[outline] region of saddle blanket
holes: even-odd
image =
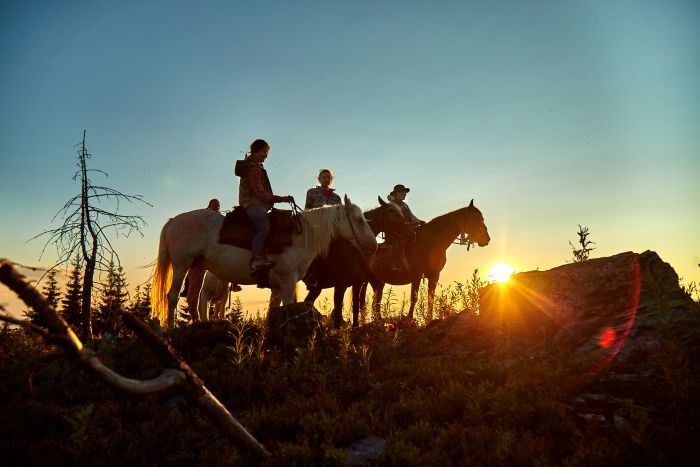
[[[236,206],[233,211],[226,214],[222,227],[219,233],[219,242],[250,250],[255,233],[254,227],[246,213],[244,208],[240,206]],[[271,229],[263,249],[263,254],[277,254],[283,251],[287,247],[291,245],[294,233],[296,232],[297,222],[291,210],[282,210],[273,208],[269,214],[270,219]]]

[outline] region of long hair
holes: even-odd
[[[334,228],[342,221],[345,207],[344,205],[337,205],[333,206],[326,206],[301,212],[302,227],[301,240],[308,251],[314,254],[312,256],[326,256],[333,236]]]

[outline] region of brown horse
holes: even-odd
[[[468,206],[437,217],[417,229],[415,240],[405,244],[405,261],[398,259],[396,249],[390,248],[380,248],[369,264],[369,282],[374,290],[373,307],[374,317],[378,316],[384,284],[401,285],[411,284],[410,308],[407,316],[412,319],[421,279],[425,276],[428,280],[428,311],[432,314],[435,290],[442,270],[446,263],[446,250],[459,235],[467,235],[467,241],[482,246],[488,245],[490,238],[481,211],[474,206],[473,199]],[[397,270],[396,264],[407,263]],[[366,291],[366,282],[362,288]]]
[[[327,256],[316,258],[314,267],[318,280],[314,287],[310,287],[305,301],[313,303],[325,288],[334,288],[334,306],[331,316],[334,326],[338,327],[343,323],[342,312],[344,295],[348,287],[352,287],[353,326],[357,327],[360,301],[360,291],[363,284],[367,279],[367,261],[352,244],[342,239],[332,240]],[[381,232],[392,232],[405,226],[405,221],[399,207],[393,203],[386,203],[363,214],[375,236]]]

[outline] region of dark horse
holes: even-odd
[[[441,272],[446,262],[446,250],[459,235],[467,235],[467,242],[484,246],[488,245],[490,239],[481,211],[474,206],[473,199],[468,206],[437,217],[417,229],[415,240],[405,243],[406,266],[396,270],[396,265],[404,262],[396,259],[396,250],[392,248],[380,248],[369,264],[369,282],[374,290],[373,307],[374,316],[377,316],[385,284],[400,285],[411,284],[410,308],[407,316],[412,319],[420,283],[423,277],[428,278],[428,310],[432,314],[435,291]]]
[[[356,248],[345,240],[339,239],[331,242],[327,256],[323,258],[317,258],[315,268],[318,280],[315,286],[311,287],[304,301],[313,303],[318,297],[323,289],[334,287],[334,306],[331,316],[334,326],[338,327],[343,323],[342,314],[343,300],[347,288],[352,286],[353,326],[357,326],[357,319],[359,311],[359,294],[363,284],[367,279],[367,270],[368,264]],[[370,227],[376,235],[382,232],[392,232],[405,226],[405,220],[398,206],[392,203],[386,203],[364,213]]]

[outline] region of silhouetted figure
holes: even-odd
[[[307,190],[305,206],[305,210],[308,210],[325,206],[339,205],[343,204],[341,198],[336,194],[331,186],[334,180],[333,172],[329,169],[320,169],[318,176],[319,186]],[[308,288],[313,288],[317,286],[318,282],[319,260],[317,257],[307,271],[304,280]]]
[[[292,195],[282,196],[274,195],[271,186],[268,176],[263,164],[269,155],[270,147],[266,140],[256,139],[250,146],[250,150],[244,159],[236,162],[235,174],[240,177],[239,190],[239,205],[244,208],[255,229],[256,234],[252,242],[251,274],[255,276],[258,272],[271,268],[271,263],[262,254],[265,241],[270,231],[270,224],[268,213],[274,203],[294,201]]]

